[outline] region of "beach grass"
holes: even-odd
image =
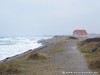
[[[36,64],[38,64],[42,62],[43,63],[48,61],[49,59],[47,58],[49,58],[46,53],[42,52],[34,52],[32,53],[31,53],[27,55],[29,57],[26,57],[26,59],[18,61],[20,60],[16,61],[18,60],[16,60],[4,63],[0,63],[0,75],[23,75],[28,73],[32,73],[29,75],[35,74],[38,69],[34,66],[36,65],[31,65],[35,63]]]
[[[53,49],[55,50],[50,50],[50,52],[55,53],[60,53],[65,51],[61,49]]]
[[[91,40],[91,42],[83,41],[83,44],[81,41],[81,45],[80,43],[79,47],[82,53],[83,52],[84,53],[86,58],[89,65],[89,68],[92,70],[96,71],[100,73],[100,45],[99,47],[100,43],[100,42],[95,42]],[[84,44],[84,42],[85,42],[85,43]]]
[[[61,46],[65,44],[66,42],[67,44],[67,40],[65,39],[61,39],[61,40],[55,43],[54,42],[54,46]]]
[[[9,75],[17,73],[20,73],[21,72],[20,65],[15,62],[10,62],[6,63],[1,63],[0,66],[0,75]]]
[[[48,57],[49,56],[45,53],[41,52],[34,52],[36,53],[32,53],[28,55],[27,59],[33,59],[31,60],[36,59],[47,59]]]

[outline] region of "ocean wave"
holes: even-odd
[[[17,37],[18,38],[0,38],[0,60],[1,60],[8,57],[14,56],[14,55],[22,53],[30,49],[34,49],[42,45],[40,44],[42,43],[38,43],[38,40],[50,38],[51,37],[36,37],[24,38],[26,37],[21,38]]]

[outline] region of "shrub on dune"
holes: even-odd
[[[99,68],[100,70],[100,58],[97,58],[90,60],[89,65],[89,67],[94,68]]]
[[[47,59],[48,58],[47,54],[46,54],[42,52],[37,52],[33,53],[32,52],[29,56],[28,54],[28,59]]]
[[[15,74],[21,72],[20,68],[19,70],[19,65],[17,63],[9,62],[7,63],[1,63],[0,66],[0,75],[8,75]]]

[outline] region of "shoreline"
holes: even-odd
[[[47,42],[44,41],[48,40],[53,38],[49,38],[49,39],[38,40],[37,43],[39,43],[42,45],[38,47],[33,49],[30,49],[22,53],[18,54],[15,55],[10,57],[6,57],[5,59],[0,60],[0,63],[2,63],[10,61],[21,57],[22,56],[26,55],[32,52],[38,51],[46,47],[47,47]],[[38,41],[39,41],[40,42],[38,42]]]
[[[35,52],[43,49],[44,47],[45,49],[48,45],[52,45],[53,44],[54,46],[55,42],[59,41],[57,40],[61,41],[58,39],[62,38],[63,39],[64,38],[65,40],[66,37],[54,37],[50,38],[41,40],[38,40],[37,43],[41,43],[41,46],[34,49],[30,49],[24,52],[10,57],[6,57],[5,59],[1,60],[0,59],[0,63],[2,63],[14,60],[15,59],[19,58],[23,56],[31,53],[31,52]],[[67,37],[67,38],[68,38],[69,37]]]
[[[31,49],[23,53],[19,54],[9,57],[6,58],[2,60],[0,60],[0,63],[2,63],[16,59],[20,57],[28,54],[32,52],[38,51],[48,46],[40,46],[40,47],[33,49]]]

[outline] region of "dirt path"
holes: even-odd
[[[61,48],[65,50],[65,55],[66,53],[65,57],[67,57],[64,59],[67,59],[65,64],[69,67],[66,68],[69,68],[69,71],[80,72],[89,72],[89,70],[87,66],[88,66],[85,61],[84,56],[83,58],[82,52],[81,54],[79,50],[78,50],[75,42],[71,42],[69,40],[69,43]]]
[[[87,73],[82,74],[82,72],[91,72],[88,67],[88,64],[87,64],[85,59],[82,53],[78,50],[77,46],[77,42],[75,41],[73,41],[69,40],[68,43],[62,46],[61,49],[65,50],[65,52],[63,54],[63,58],[61,58],[59,64],[61,64],[62,68],[63,66],[63,71],[66,72],[77,72],[79,73],[67,74],[70,75],[96,75],[98,74],[90,73],[91,74]]]
[[[57,47],[59,49],[64,50],[64,52],[52,53],[51,54],[50,51],[51,49],[56,49],[55,48],[54,46],[52,46],[48,49],[50,49],[50,50],[49,50],[47,50],[48,48],[46,49],[47,51],[45,52],[48,52],[49,51],[48,55],[49,54],[51,56],[51,60],[50,58],[49,62],[38,65],[38,70],[40,69],[43,73],[45,75],[98,75],[94,73],[89,70],[88,65],[86,62],[86,61],[83,54],[78,50],[77,46],[77,42],[73,40],[68,40],[67,43],[66,43],[63,45]],[[40,67],[42,65],[46,65],[46,66],[44,69],[42,66],[42,71]],[[38,75],[41,75],[39,74],[38,73],[37,71],[37,74]],[[68,73],[65,73],[66,72]],[[89,73],[90,72],[92,73]]]

